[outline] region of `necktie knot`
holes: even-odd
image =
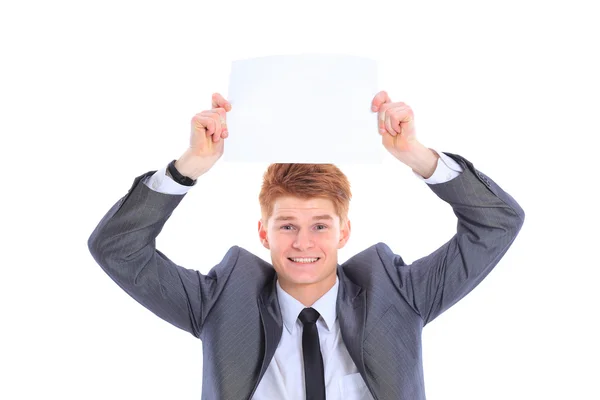
[[[300,321],[305,325],[310,323],[315,324],[318,319],[320,315],[318,311],[317,311],[311,307],[312,308],[304,308],[300,314],[299,317]]]

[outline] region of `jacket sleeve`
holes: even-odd
[[[458,155],[445,152],[464,168],[458,177],[444,183],[427,185],[440,198],[449,203],[458,219],[456,234],[446,243],[431,254],[415,261],[410,265],[405,265],[400,256],[392,253],[388,247],[382,244],[378,246],[378,252],[383,263],[403,299],[423,318],[423,326],[430,322],[465,296],[484,279],[499,262],[516,238],[524,222],[524,211],[515,200],[491,179],[475,168],[471,162]]]
[[[185,195],[173,195],[156,192],[147,187],[142,181],[156,171],[152,171],[136,178],[129,192],[114,205],[102,219],[88,240],[89,251],[100,266],[122,289],[146,308],[164,320],[186,331],[199,338],[206,316],[215,302],[228,276],[235,264],[239,251],[235,246],[230,249],[221,262],[206,275],[194,270],[184,268],[175,264],[156,248],[155,242],[165,223]]]

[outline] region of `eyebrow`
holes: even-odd
[[[314,216],[312,220],[328,220],[333,221],[333,217],[327,214],[323,215]],[[296,217],[290,216],[280,216],[275,218],[275,221],[291,221],[296,220]]]

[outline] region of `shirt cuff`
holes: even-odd
[[[157,171],[151,176],[147,177],[143,182],[151,189],[157,192],[166,194],[181,195],[186,194],[193,186],[188,186],[182,185],[174,181],[171,177],[166,174],[167,166],[166,166],[161,169]]]
[[[463,170],[462,166],[454,160],[445,154],[434,149],[431,150],[435,151],[440,157],[438,160],[436,168],[432,176],[426,179],[417,173],[413,171],[414,174],[420,179],[429,184],[437,184],[446,182],[451,180],[460,175]]]

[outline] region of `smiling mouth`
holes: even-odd
[[[289,258],[287,259],[296,264],[312,264],[317,262],[322,258],[318,257],[313,257],[309,258]]]

